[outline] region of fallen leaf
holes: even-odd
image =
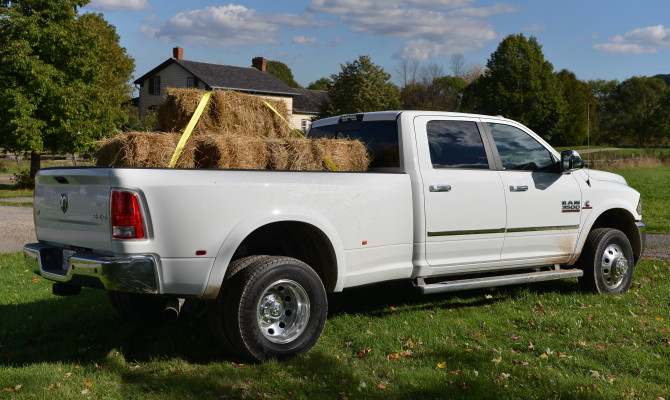
[[[358,356],[360,358],[364,358],[371,350],[371,348],[369,347],[365,349],[359,351]]]
[[[397,307],[391,306],[390,307],[392,311],[396,311],[399,309]]]
[[[128,367],[132,370],[136,370],[142,367],[139,366],[141,365],[135,365]]]
[[[68,373],[65,373],[64,377],[67,378],[68,378],[73,374],[70,372],[66,372]]]
[[[485,298],[488,299],[493,299],[493,296],[491,295],[485,295]]]
[[[87,389],[85,389],[80,392],[83,396],[84,395],[88,394],[89,390]]]
[[[586,347],[587,345],[588,344],[584,341],[580,341],[582,340],[578,341],[578,344],[581,346]]]
[[[529,342],[528,349],[530,350],[534,350],[534,346],[532,342]]]
[[[370,335],[374,335],[374,333],[369,330],[368,331],[367,329],[366,334]]]
[[[31,282],[32,283],[36,283],[40,281],[40,278],[38,277],[36,277],[32,279]]]
[[[473,349],[472,348],[468,348],[464,351],[469,352],[473,352]]]
[[[455,371],[450,371],[450,373],[454,375],[458,375],[459,374],[459,370],[453,370]]]
[[[445,362],[447,361],[439,363],[437,365],[438,368],[442,369],[446,368],[447,363]]]
[[[378,383],[378,388],[382,390],[385,390],[386,388],[386,386],[380,383],[379,385]]]
[[[399,354],[403,356],[409,356],[413,354],[414,353],[410,350],[406,350],[400,353]]]
[[[596,378],[600,378],[600,373],[597,371],[593,370],[589,370],[590,374],[591,377]]]
[[[22,387],[22,386],[23,385],[19,384],[15,386],[14,389],[15,391],[19,391]]]
[[[545,353],[543,353],[543,354],[539,356],[539,357],[543,359],[547,359],[549,356]]]
[[[391,359],[399,359],[400,357],[399,353],[392,353],[388,355],[388,358]]]
[[[512,333],[508,333],[510,334],[507,334],[507,337],[513,340],[516,340],[520,338],[521,337],[517,335]]]
[[[502,357],[501,356],[497,358],[494,358],[491,360],[492,362],[497,364],[501,362],[502,361]]]
[[[90,387],[91,386],[93,385],[93,381],[89,380],[85,381],[86,386]]]

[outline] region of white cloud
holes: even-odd
[[[301,36],[294,36],[293,38],[293,42],[298,44],[305,45],[310,45],[315,43],[317,38],[315,37],[310,37],[308,38],[304,36],[300,35]]]
[[[86,6],[95,10],[105,11],[136,10],[143,10],[152,8],[147,0],[93,0]]]
[[[644,54],[657,53],[660,48],[670,49],[670,28],[666,28],[662,25],[658,25],[642,28],[638,28],[623,35],[617,35],[610,39],[608,43],[592,45],[592,48],[599,51],[624,54]]]
[[[545,31],[547,28],[547,26],[542,24],[531,24],[523,27],[522,30],[527,31],[538,32]]]
[[[253,9],[231,3],[226,6],[211,6],[203,9],[180,12],[172,17],[167,21],[160,23],[151,23],[143,25],[141,29],[146,36],[168,42],[172,41],[185,42],[191,45],[220,46],[232,46],[270,44],[278,43],[278,33],[280,28],[294,28],[317,27],[331,25],[328,21],[319,20],[312,15],[274,14],[262,14]]]
[[[380,6],[377,0],[312,0],[308,10],[315,12],[323,12],[337,15],[342,22],[350,26],[350,31],[370,35],[407,38],[403,49],[393,56],[397,58],[423,60],[431,56],[461,53],[482,48],[486,42],[497,38],[493,26],[484,19],[499,14],[516,12],[516,7],[499,3],[489,7],[469,7],[473,0],[399,0],[391,6]]]

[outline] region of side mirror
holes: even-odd
[[[566,150],[561,152],[561,169],[560,167],[561,172],[565,172],[570,171],[576,169],[580,169],[584,167],[584,162],[580,155],[579,155],[577,151],[573,150]]]

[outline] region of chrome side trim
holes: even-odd
[[[509,228],[507,230],[508,233],[527,232],[541,231],[558,230],[569,230],[578,229],[580,225],[565,225],[561,226],[557,226],[535,227]]]
[[[468,235],[481,234],[504,233],[506,228],[496,228],[494,229],[472,230],[451,231],[427,232],[428,237],[448,236],[459,235]]]
[[[510,186],[509,188],[511,192],[519,192],[528,191],[528,186],[524,186],[526,185],[522,186]]]
[[[448,231],[427,232],[428,237],[448,236],[461,235],[488,234],[501,233],[508,233],[531,232],[539,231],[562,230],[569,230],[578,229],[580,225],[566,225],[562,226],[531,227],[515,228],[510,228],[506,229],[504,228],[494,229],[472,230]]]
[[[62,269],[60,261],[63,249],[38,243],[24,245],[25,262],[27,267],[39,276],[58,282],[67,282],[74,285],[99,288],[109,290],[134,293],[157,294],[159,286],[156,258],[152,255],[142,255],[120,258],[96,255],[89,253],[77,253],[70,258],[67,270]]]

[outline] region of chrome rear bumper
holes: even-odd
[[[78,252],[72,255],[67,265],[67,269],[63,268],[63,248],[37,243],[24,245],[26,266],[35,273],[47,279],[59,282],[65,282],[78,286],[92,287],[115,291],[135,293],[158,294],[159,286],[156,257],[150,255],[142,255],[120,258],[96,255],[88,252]]]

